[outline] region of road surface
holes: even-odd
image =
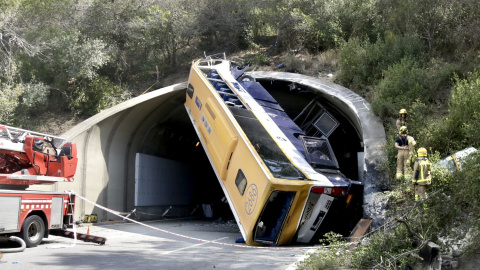
[[[24,251],[19,253],[4,253],[0,263],[0,269],[43,269],[47,270],[64,269],[263,269],[295,269],[295,263],[303,258],[314,249],[310,247],[299,246],[259,248],[251,247],[235,242],[241,235],[235,222],[221,222],[209,220],[168,220],[154,221],[145,223],[148,227],[133,223],[113,222],[99,222],[90,226],[90,234],[107,238],[106,244],[102,245],[76,240],[55,236],[51,236],[45,240],[36,248],[28,248]],[[76,230],[80,233],[87,233],[88,225],[83,224]],[[0,241],[0,249],[5,247],[6,243]]]

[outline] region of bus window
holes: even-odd
[[[327,138],[320,138],[301,136],[300,137],[303,143],[307,160],[314,168],[323,168],[338,169],[339,167],[337,161],[329,143]]]
[[[267,244],[275,244],[278,240],[289,212],[292,203],[296,193],[295,192],[275,191],[271,193],[271,194],[258,220],[254,237],[254,241]]]
[[[194,90],[194,89],[193,85],[189,83],[187,89],[187,93],[190,98],[193,98]]]
[[[239,191],[241,195],[243,195],[246,187],[247,185],[247,180],[242,170],[240,169],[239,168],[235,182]]]
[[[452,156],[450,156],[444,159],[440,160],[439,165],[440,163],[440,166],[447,168],[447,170],[451,173],[453,173],[457,171],[457,168],[453,159]]]
[[[230,110],[250,141],[252,145],[274,177],[288,179],[301,180],[299,179],[307,179],[290,161],[265,128],[255,116],[252,111],[244,109],[232,107],[229,107]]]

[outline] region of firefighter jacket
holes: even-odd
[[[397,130],[398,132],[400,129],[400,127],[405,126],[407,126],[407,120],[405,118],[399,117],[401,118],[398,118],[396,122]]]
[[[410,161],[409,159],[408,164],[411,164],[415,162],[417,156],[416,155],[415,147],[416,143],[415,139],[411,136],[407,136],[408,143],[409,147]]]
[[[420,158],[415,161],[413,175],[412,183],[420,185],[430,185],[431,183],[431,169],[432,165],[428,159],[424,158]]]

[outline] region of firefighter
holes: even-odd
[[[399,117],[396,122],[397,131],[400,131],[400,128],[403,126],[407,127],[407,110],[405,109],[401,109],[399,112]]]
[[[408,135],[408,131],[406,126],[402,126],[399,130],[399,135],[395,142],[395,148],[398,149],[397,161],[396,176],[397,181],[403,179],[401,178],[410,179],[411,177],[411,160],[412,152],[415,152],[414,147],[416,143],[413,137]]]
[[[426,186],[431,184],[431,169],[432,165],[427,158],[427,150],[422,147],[417,150],[418,158],[415,162],[414,166],[412,184],[413,182],[415,193],[415,200],[417,201],[421,199],[427,199]]]

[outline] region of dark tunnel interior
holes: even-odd
[[[145,154],[177,161],[187,164],[192,176],[191,186],[184,189],[193,189],[192,205],[188,206],[193,211],[187,211],[193,216],[205,218],[207,216],[200,206],[207,204],[211,206],[213,215],[207,217],[217,220],[233,220],[234,218],[229,206],[224,197],[223,191],[212,168],[205,152],[192,125],[183,105],[185,95],[183,91],[178,97],[177,105],[168,115],[157,122],[149,131],[139,152]],[[363,152],[363,146],[358,133],[355,128],[340,109],[333,106],[312,90],[298,85],[292,86],[291,82],[283,81],[258,80],[278,102],[292,120],[316,97],[321,104],[340,124],[329,137],[330,142],[340,167],[340,171],[350,179],[359,180],[357,152]]]

